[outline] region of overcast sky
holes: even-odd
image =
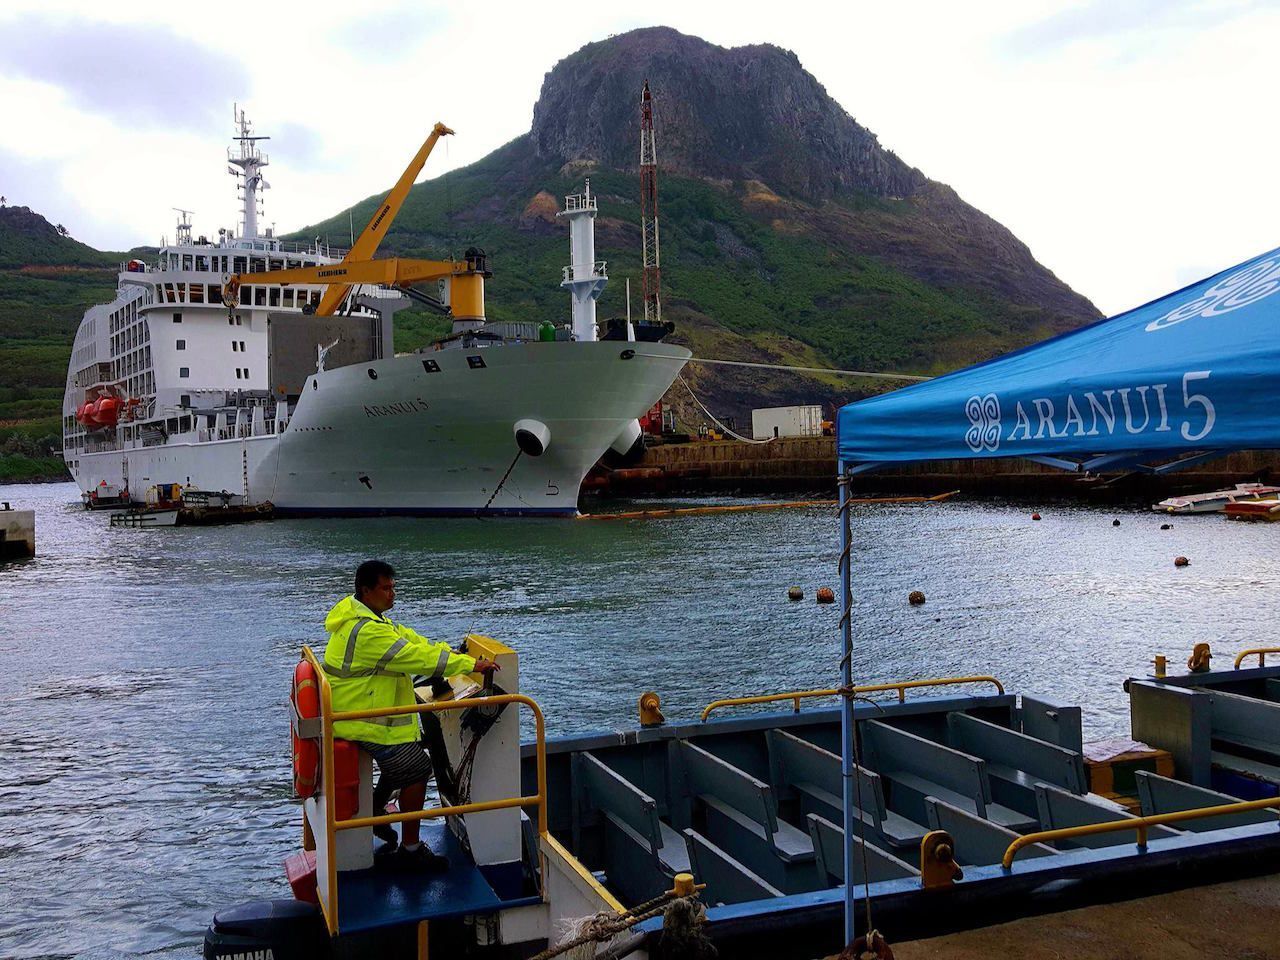
[[[724,46],[769,42],[791,49],[843,107],[901,157],[1010,228],[1047,268],[1112,314],[1280,244],[1275,65],[1280,42],[1280,0],[1085,0],[1081,2],[810,2],[796,7],[730,2],[432,4],[373,0],[351,3],[166,4],[7,0],[0,7],[0,193],[45,215],[95,247],[119,250],[173,236],[174,207],[192,208],[197,233],[237,224],[234,184],[224,164],[234,100],[245,106],[270,155],[265,219],[283,232],[314,222],[390,185],[437,118],[458,131],[430,158],[425,178],[473,161],[527,130],[543,76],[560,59],[588,42],[641,26],[665,24]]]

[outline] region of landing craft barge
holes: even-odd
[[[547,741],[537,704],[520,695],[516,652],[488,638],[469,637],[471,651],[498,659],[509,694],[468,684],[438,695],[423,687],[418,711],[439,719],[433,752],[449,819],[428,818],[426,840],[450,859],[447,873],[425,876],[388,874],[373,866],[372,823],[405,819],[372,810],[370,761],[333,740],[325,682],[319,719],[295,718],[295,729],[320,744],[321,787],[304,805],[306,852],[294,860],[290,878],[302,900],[251,904],[218,913],[205,939],[206,958],[237,956],[270,949],[277,960],[313,955],[526,957],[569,941],[584,918],[621,918],[578,956],[677,957],[660,939],[665,914],[630,924],[626,910],[656,901],[656,912],[688,895],[691,874],[707,913],[699,929],[727,957],[814,958],[843,948],[844,850],[851,844],[858,896],[870,899],[877,928],[893,943],[1083,903],[1116,901],[1182,886],[1280,871],[1280,666],[1225,671],[1129,680],[1134,743],[1113,763],[1082,742],[1080,708],[1006,690],[992,677],[945,678],[857,688],[855,778],[860,810],[856,836],[841,831],[840,712],[799,707],[834,691],[788,693],[710,704],[701,722],[666,725],[651,694],[642,699],[640,727]],[[787,704],[786,713],[736,716],[714,711],[761,701]],[[533,715],[537,739],[521,746],[519,709]],[[896,701],[862,702],[887,691]],[[359,777],[341,772],[353,760]]]
[[[439,124],[350,251],[281,241],[257,224],[267,161],[241,112],[230,171],[238,177],[244,206],[241,230],[220,230],[216,241],[194,235],[184,210],[175,243],[163,245],[155,262],[133,260],[122,266],[116,299],[88,310],[76,334],[63,403],[64,459],[83,492],[109,488],[138,492],[163,483],[236,493],[248,504],[273,503],[278,514],[576,515],[580,481],[607,449],[628,450],[640,436],[637,420],[663,394],[690,355],[686,349],[655,342],[633,349],[645,333],[627,325],[623,341],[598,339],[594,305],[608,281],[606,263],[595,259],[593,230],[598,205],[589,188],[565,201],[572,259],[559,285],[572,297],[571,323],[486,321],[482,280],[490,275],[484,251],[471,249],[458,261],[376,260],[374,254],[438,136],[452,133]],[[394,314],[412,303],[406,293],[453,318],[453,334],[423,351],[398,356],[393,351]],[[431,295],[409,287],[429,280]]]

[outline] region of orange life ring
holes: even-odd
[[[294,788],[297,796],[304,799],[313,796],[316,790],[319,758],[317,742],[313,739],[300,737],[295,725],[292,734],[292,754],[294,778]],[[314,669],[308,659],[299,661],[294,673],[291,696],[297,715],[305,719],[317,718],[320,713],[319,686]]]

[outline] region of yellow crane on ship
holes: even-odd
[[[484,279],[492,276],[483,251],[469,248],[461,260],[438,261],[400,258],[372,259],[400,210],[410,190],[439,139],[455,132],[442,123],[437,123],[391,190],[379,205],[361,234],[340,263],[253,273],[239,273],[229,276],[223,285],[223,301],[230,308],[238,304],[240,287],[245,283],[282,285],[299,284],[325,284],[326,289],[314,311],[317,316],[331,316],[347,298],[356,285],[369,284],[407,289],[415,284],[446,279],[450,282],[450,309],[455,319],[484,320]]]

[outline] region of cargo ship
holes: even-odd
[[[236,494],[247,504],[272,503],[277,514],[576,515],[581,480],[607,449],[627,450],[640,438],[638,419],[661,397],[690,355],[684,348],[650,341],[638,352],[630,325],[619,339],[599,338],[595,303],[608,281],[606,263],[594,259],[596,200],[589,188],[565,200],[571,258],[560,283],[572,300],[569,320],[492,323],[485,318],[483,280],[491,275],[485,252],[472,248],[459,260],[435,262],[372,259],[437,137],[453,132],[439,124],[350,250],[282,241],[258,225],[267,159],[241,110],[228,163],[239,184],[243,219],[239,230],[219,230],[217,238],[196,235],[184,210],[172,244],[163,244],[154,262],[136,258],[121,266],[116,299],[88,309],[77,331],[67,377],[63,411],[64,460],[83,493],[116,487],[136,501],[158,483]],[[393,348],[394,314],[417,300],[452,317],[452,334],[420,351],[397,355]],[[412,288],[424,280],[434,284],[429,294]]]

